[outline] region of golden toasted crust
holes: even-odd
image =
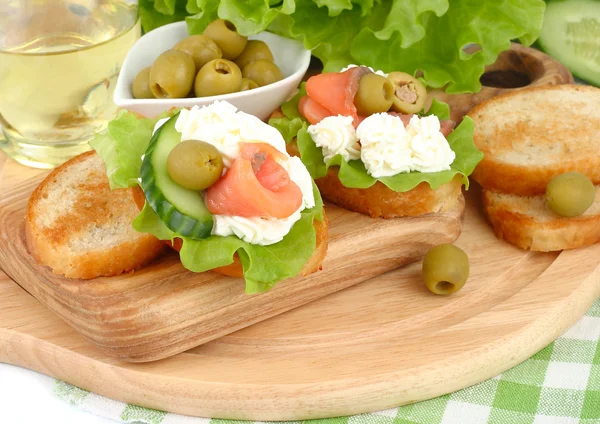
[[[132,219],[138,212],[130,189],[109,190],[102,160],[92,151],[75,157],[52,171],[34,191],[29,200],[26,215],[25,229],[26,243],[28,250],[39,263],[49,266],[53,272],[71,278],[89,279],[101,276],[112,276],[138,269],[147,264],[164,251],[164,245],[153,236],[134,232],[130,227]],[[63,197],[58,197],[58,201],[47,207],[48,199],[55,192],[66,190],[72,194],[74,201],[62,203]],[[119,228],[123,221],[123,235],[106,234],[109,227],[111,232]],[[113,239],[114,243],[105,243],[100,247],[95,247],[106,237]],[[56,216],[48,217],[50,211]]]
[[[312,256],[302,268],[301,275],[305,276],[321,269],[321,265],[326,255],[328,246],[328,219],[323,208],[323,221],[314,221],[314,225],[316,232],[316,246]],[[213,271],[229,276],[239,278],[243,278],[243,267],[236,253],[233,263],[227,266],[213,269]],[[136,204],[141,211],[145,202],[144,192],[137,186],[132,193]],[[174,242],[173,248],[178,251],[181,249],[181,239],[176,238]],[[167,241],[166,244],[170,246],[172,244]]]
[[[477,166],[472,176],[484,188],[498,192],[530,196],[544,193],[547,184],[555,176],[572,170],[586,174],[595,184],[600,184],[600,139],[598,135],[600,131],[600,88],[567,84],[563,85],[535,87],[517,90],[490,99],[473,108],[468,114],[475,122],[474,142],[484,154],[484,158]]]
[[[555,251],[578,248],[594,244],[600,241],[600,188],[596,185],[596,199],[594,204],[581,216],[570,218],[560,217],[546,208],[543,196],[535,196],[527,197],[509,194],[496,193],[490,190],[482,190],[483,208],[486,215],[491,223],[497,237],[505,240],[520,248],[536,251]]]
[[[441,186],[434,190],[426,183],[421,183],[410,191],[399,193],[392,190],[380,182],[366,189],[348,188],[342,185],[338,177],[338,168],[330,168],[325,177],[315,181],[324,199],[346,209],[376,218],[390,218],[416,216],[431,213],[443,212],[455,209],[462,200],[462,176],[457,176],[450,182]]]

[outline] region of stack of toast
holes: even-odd
[[[471,177],[482,186],[483,208],[497,236],[521,248],[536,251],[555,251],[578,248],[600,242],[600,88],[567,84],[563,85],[538,87],[518,90],[490,99],[471,110],[469,114],[475,123],[474,141],[477,147],[484,152],[484,157]],[[547,207],[545,196],[546,188],[551,179],[566,172],[579,172],[589,178],[596,187],[595,201],[582,215],[574,217],[560,217]]]

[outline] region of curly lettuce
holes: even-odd
[[[281,242],[268,246],[251,245],[234,236],[225,237],[213,236],[200,240],[183,237],[172,231],[165,225],[147,203],[132,224],[137,231],[151,234],[161,240],[172,240],[179,237],[184,241],[179,257],[184,267],[194,272],[202,272],[233,263],[235,254],[239,255],[244,271],[245,287],[246,293],[257,293],[267,291],[278,282],[298,275],[315,250],[316,244],[316,231],[313,224],[314,220],[322,221],[323,217],[323,204],[318,189],[313,185],[316,207],[301,212],[301,218]],[[153,129],[158,119],[140,119],[134,113],[122,111],[115,119],[110,122],[106,131],[97,134],[90,143],[105,163],[108,178],[111,189],[131,187],[138,185],[142,162],[141,157],[147,149],[151,139]],[[172,111],[162,117],[178,112]]]
[[[477,92],[481,87],[479,80],[486,66],[494,62],[499,54],[510,47],[511,40],[517,39],[526,46],[536,41],[542,26],[545,7],[544,0],[501,0],[491,1],[467,0],[216,0],[141,0],[140,15],[145,30],[185,17],[189,34],[200,34],[215,17],[230,20],[242,35],[251,35],[268,30],[299,41],[323,62],[325,71],[336,71],[350,63],[362,64],[386,71],[403,71],[414,75],[421,74],[428,87],[444,88],[448,93]]]

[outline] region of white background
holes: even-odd
[[[77,409],[56,396],[53,391],[53,385],[54,379],[45,376],[19,367],[0,363],[0,409],[2,413],[1,424],[36,424],[40,423],[61,424],[115,424],[116,421],[98,417]]]

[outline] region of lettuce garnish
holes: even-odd
[[[365,64],[384,71],[403,71],[414,75],[420,71],[426,84],[431,87],[445,88],[448,93],[477,92],[481,86],[479,79],[487,66],[495,61],[500,52],[509,48],[511,40],[517,39],[525,45],[531,45],[537,38],[542,26],[545,4],[543,0],[506,0],[484,1],[461,0],[217,0],[140,0],[140,16],[145,31],[185,18],[189,34],[200,34],[213,19],[220,18],[232,21],[242,35],[251,35],[268,30],[300,41],[323,62],[325,71],[337,71],[350,63]],[[475,51],[467,51],[468,46],[476,46]]]
[[[184,267],[195,272],[201,272],[231,264],[236,253],[238,254],[243,266],[247,294],[267,291],[280,281],[298,275],[305,264],[312,255],[316,246],[316,233],[313,223],[314,219],[321,221],[323,204],[318,190],[313,182],[316,207],[301,212],[301,218],[281,242],[268,246],[251,245],[234,236],[225,237],[213,236],[200,240],[183,237],[169,230],[147,203],[132,225],[137,231],[152,234],[160,240],[172,240],[177,237],[182,238],[183,245],[179,256]],[[159,119],[139,119],[134,113],[122,111],[108,126],[107,130],[96,135],[90,144],[104,160],[111,189],[131,187],[139,184],[140,169],[142,162],[141,158],[149,144],[154,126]],[[177,112],[173,110],[170,115]]]

